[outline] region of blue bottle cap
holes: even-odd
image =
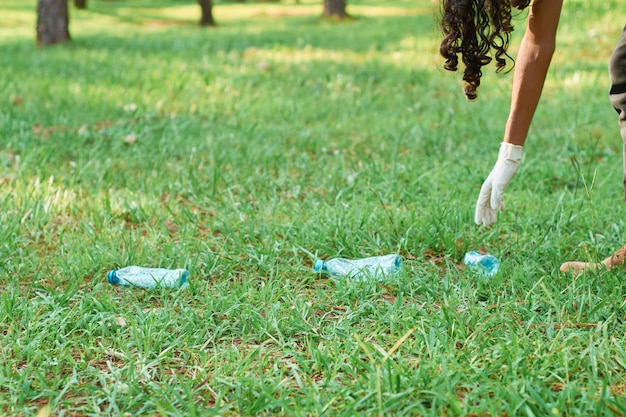
[[[314,267],[314,271],[318,272],[321,271],[325,271],[327,270],[327,266],[325,261],[321,260],[316,260],[315,263]]]
[[[181,280],[180,285],[182,286],[186,284],[190,274],[188,270],[184,270],[181,275]]]
[[[109,283],[114,284],[118,284],[120,283],[120,279],[117,276],[117,270],[113,270],[109,272],[108,272],[107,276],[108,280]]]

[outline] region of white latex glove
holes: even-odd
[[[522,158],[522,146],[514,145],[507,143],[502,143],[500,149],[497,162],[482,186],[476,206],[475,217],[475,224],[488,226],[497,221],[497,210],[504,210],[504,199],[503,194],[504,190],[518,169]]]

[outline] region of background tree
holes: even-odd
[[[36,27],[37,35],[37,43],[40,45],[50,45],[58,43],[67,42],[70,40],[68,7],[67,0],[39,0],[37,10],[37,23]]]
[[[341,19],[348,17],[348,15],[346,12],[346,0],[324,0],[324,6],[323,17],[331,17]]]
[[[212,11],[212,4],[211,0],[197,0],[201,8],[202,12],[200,23],[201,26],[216,26],[213,16]]]
[[[74,6],[78,9],[86,9],[87,5],[87,0],[74,0]]]

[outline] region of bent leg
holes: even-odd
[[[624,173],[623,180],[626,200],[626,28],[625,26],[617,45],[612,53],[609,65],[609,71],[611,84],[609,95],[611,103],[618,114],[618,121],[623,142]],[[625,245],[608,258],[604,259],[601,263],[572,261],[562,264],[560,268],[561,272],[571,272],[578,273],[584,271],[596,270],[603,267],[610,270],[615,267],[623,266],[626,258],[626,245]]]
[[[567,262],[561,265],[560,270],[563,272],[570,272],[579,273],[579,272],[596,270],[603,266],[609,270],[616,267],[623,267],[626,257],[626,245],[617,250],[613,255],[603,260],[601,263],[585,262],[581,262],[575,261]]]
[[[616,47],[613,52],[610,60],[609,69],[611,84],[609,95],[611,103],[617,112],[621,135],[624,142],[624,188],[626,197],[626,26],[623,31]]]

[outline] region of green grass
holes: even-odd
[[[198,29],[199,10],[192,1],[91,1],[87,11],[71,10],[72,43],[39,50],[34,44],[35,1],[4,0],[0,9],[0,390],[0,415],[233,415],[568,415],[626,415],[626,283],[623,272],[588,273],[574,279],[557,271],[562,260],[600,260],[624,244],[626,228],[622,186],[621,144],[615,114],[608,102],[608,57],[621,29],[613,17],[623,6],[618,0],[565,2],[557,51],[520,171],[506,192],[506,209],[493,229],[473,225],[474,204],[481,184],[495,160],[507,112],[511,76],[486,71],[478,103],[464,101],[459,74],[444,73],[438,54],[437,5],[430,1],[354,1],[347,10],[356,19],[340,24],[320,20],[321,6],[316,2],[273,4],[215,4],[216,29]],[[311,273],[314,258],[359,257],[400,252],[405,258],[403,273],[387,283],[340,283]],[[190,286],[182,291],[121,288],[106,284],[106,271],[129,264],[190,269]],[[463,253],[480,247],[502,259],[501,272],[491,280],[481,279],[462,266]],[[519,43],[524,14],[518,17],[514,48]]]

